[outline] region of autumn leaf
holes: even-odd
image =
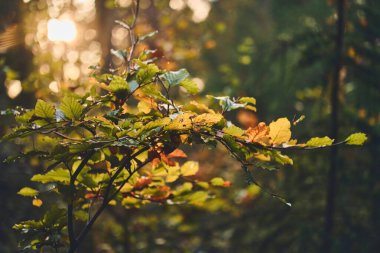
[[[186,158],[187,156],[183,151],[179,149],[175,149],[175,150],[166,156],[169,158]]]
[[[32,205],[38,207],[42,206],[43,202],[41,199],[35,198],[32,200]]]
[[[197,116],[193,119],[193,123],[198,124],[214,125],[220,122],[223,118],[224,117],[220,114],[208,113],[204,113]]]
[[[143,176],[139,178],[134,186],[135,191],[136,190],[140,190],[149,185],[152,181],[153,180],[149,177]]]
[[[147,114],[151,111],[152,107],[151,104],[143,100],[139,102],[137,106],[140,113],[141,112],[145,114]]]
[[[192,121],[191,119],[194,115],[190,113],[185,113],[178,115],[178,116],[164,128],[167,130],[184,130],[191,129],[192,127]]]
[[[169,183],[176,181],[179,178],[180,174],[180,169],[177,163],[177,166],[167,166],[167,169],[168,173],[165,180],[168,184]]]
[[[183,166],[182,164],[181,170],[181,174],[184,176],[191,176],[195,175],[198,171],[199,170],[199,166],[198,162],[191,161],[187,161]]]
[[[269,133],[270,129],[269,128],[264,122],[260,122],[256,127],[252,128],[250,127],[245,131],[245,135],[248,137],[247,141],[252,142],[256,142],[265,145],[269,145],[270,143],[270,138]]]
[[[352,134],[348,137],[347,137],[345,141],[347,145],[363,145],[364,142],[368,139],[366,135],[367,134],[361,133],[356,133]]]
[[[286,118],[279,118],[279,119],[269,124],[269,135],[271,138],[273,145],[277,145],[288,142],[289,141],[291,137],[291,133],[290,129],[291,125],[290,121]]]

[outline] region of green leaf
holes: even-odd
[[[223,186],[225,181],[224,180],[224,179],[220,177],[216,177],[212,179],[210,180],[212,181],[210,181],[213,186]]]
[[[198,172],[199,168],[199,163],[197,162],[191,161],[187,161],[186,163],[181,166],[181,174],[184,176],[192,176],[196,174]]]
[[[118,97],[121,98],[127,96],[127,95],[129,91],[129,86],[126,80],[123,78],[119,76],[113,76],[113,78],[108,87],[109,91],[113,93]]]
[[[245,159],[249,153],[249,150],[245,147],[236,141],[234,137],[230,135],[226,134],[222,136],[231,151],[240,157],[240,158]]]
[[[45,227],[57,227],[57,226],[61,228],[65,226],[66,224],[66,210],[62,208],[58,208],[57,206],[53,206],[52,208],[48,210],[44,216],[43,220]]]
[[[368,139],[366,135],[367,134],[361,133],[356,133],[352,134],[348,137],[347,137],[345,141],[347,145],[363,145],[364,142]]]
[[[82,114],[82,109],[83,111],[81,104],[73,97],[65,97],[62,101],[60,108],[66,118],[73,120],[79,120]]]
[[[49,171],[45,174],[38,174],[34,175],[31,179],[31,181],[35,181],[43,183],[58,182],[64,183],[65,184],[69,184],[70,180],[70,175],[69,171],[61,168],[57,168],[59,169]]]
[[[21,124],[25,124],[29,122],[32,118],[34,116],[35,112],[34,110],[29,110],[31,111],[28,111],[19,116],[16,116],[15,118],[17,122],[17,123]]]
[[[334,141],[335,140],[328,138],[330,137],[324,136],[326,137],[317,137],[311,138],[308,142],[307,140],[306,146],[311,147],[318,147],[331,146]]]
[[[170,103],[170,101],[160,92],[159,88],[155,85],[145,85],[140,89],[145,95],[161,101],[165,103]]]
[[[20,190],[17,194],[28,197],[34,197],[38,195],[39,193],[39,191],[29,187],[25,187],[21,189]]]
[[[276,150],[272,150],[271,153],[271,157],[278,163],[282,165],[293,165],[293,161],[289,156],[285,155],[284,155],[280,152]]]
[[[196,192],[189,194],[186,198],[190,204],[201,204],[207,200],[208,198],[208,193],[205,191],[196,191]]]
[[[157,65],[153,64],[154,63],[149,64],[145,64],[140,62],[139,66],[140,66],[139,70],[137,71],[136,78],[137,83],[141,84],[139,85],[146,83],[153,81],[152,80],[159,71],[160,71]]]
[[[181,69],[177,71],[171,71],[167,72],[160,76],[163,77],[167,82],[169,87],[177,86],[178,85],[186,79],[189,75],[189,74],[186,69]]]
[[[163,117],[165,118],[160,118],[156,120],[151,121],[148,123],[142,126],[136,133],[136,135],[140,135],[145,132],[152,129],[159,128],[159,129],[169,124],[170,122],[170,118],[168,117]]]
[[[76,220],[83,221],[81,222],[87,221],[88,217],[88,212],[87,212],[83,210],[78,210],[74,212],[74,216]]]
[[[234,125],[231,125],[231,126],[223,128],[223,130],[222,130],[225,134],[229,134],[229,135],[237,137],[241,137],[244,133],[244,132],[245,131],[240,128]]]
[[[42,100],[38,99],[38,100],[35,106],[35,110],[34,111],[36,116],[46,119],[53,119],[55,115],[55,111],[54,107],[50,104]]]
[[[193,95],[197,94],[198,92],[199,94],[199,89],[197,84],[193,81],[187,78],[183,80],[179,85],[184,88],[187,92]]]

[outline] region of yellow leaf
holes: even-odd
[[[184,176],[191,176],[195,175],[198,171],[199,170],[199,166],[198,162],[191,161],[187,161],[181,168],[181,174]]]
[[[183,106],[187,110],[199,112],[215,113],[215,111],[209,108],[206,105],[193,100],[194,101],[189,101],[191,102]]]
[[[28,187],[26,187],[22,188],[19,192],[16,193],[23,196],[33,197],[38,195],[39,193],[38,191],[32,188]]]
[[[254,158],[262,161],[270,161],[271,159],[271,157],[270,156],[258,153],[254,155]]]
[[[179,115],[178,116],[164,128],[167,130],[187,130],[192,128],[192,122],[191,118],[193,117],[193,114],[188,113],[184,113]]]
[[[224,117],[220,114],[208,113],[204,113],[197,116],[193,119],[193,123],[198,124],[214,125],[220,122],[223,118]]]
[[[351,134],[347,139],[346,137],[346,144],[351,145],[361,145],[368,139],[366,135],[367,134],[361,133],[353,133],[355,134]]]
[[[176,181],[180,175],[180,170],[179,166],[167,166],[167,169],[168,173],[166,177],[166,182],[170,183]]]
[[[152,107],[151,106],[148,102],[142,100],[142,101],[139,102],[137,106],[139,111],[139,112],[143,112],[144,114],[148,114],[151,110]]]
[[[223,128],[223,132],[226,134],[228,134],[232,136],[239,137],[240,137],[244,134],[244,130],[243,130],[240,128],[234,125],[231,125],[231,126]]]
[[[334,141],[335,140],[328,138],[330,137],[324,136],[326,137],[317,137],[311,138],[308,142],[307,140],[306,146],[311,147],[318,147],[331,146]]]
[[[277,121],[270,123],[269,128],[269,135],[274,145],[276,145],[288,142],[290,140],[291,136],[290,125],[291,127],[290,121],[286,118],[279,118]]]
[[[35,200],[34,198],[32,202],[33,206],[39,207],[42,206],[43,202],[41,199],[35,198]]]

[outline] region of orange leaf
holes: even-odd
[[[175,149],[174,151],[167,155],[169,156],[166,157],[171,158],[186,158],[187,156],[183,151],[179,149]]]
[[[171,188],[169,186],[165,185],[159,188],[155,194],[155,195],[150,197],[150,200],[155,201],[162,201],[168,198],[171,194]]]
[[[32,200],[33,207],[34,206],[38,207],[42,206],[43,202],[41,199],[36,198]]]
[[[85,194],[84,198],[87,199],[91,199],[96,198],[96,194],[92,193],[89,193]]]
[[[229,188],[228,187],[232,186],[232,182],[228,181],[224,181],[223,183],[223,187]]]
[[[256,142],[265,145],[269,145],[270,143],[269,131],[269,127],[263,122],[260,122],[256,127],[252,128],[250,127],[247,129],[245,134],[248,136],[248,141],[251,142]]]
[[[138,179],[134,187],[135,190],[139,190],[142,189],[147,186],[152,182],[152,179],[149,177],[142,176],[142,177]]]

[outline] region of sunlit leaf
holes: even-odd
[[[187,161],[186,163],[182,165],[180,171],[181,169],[181,174],[184,176],[192,176],[196,174],[198,172],[199,168],[199,163],[197,162],[191,161]]]
[[[364,142],[368,139],[366,135],[367,134],[361,133],[356,133],[352,134],[348,137],[347,137],[345,141],[347,145],[363,145]]]
[[[291,125],[289,120],[286,118],[279,118],[279,119],[269,124],[269,135],[274,145],[285,143],[289,141],[291,137],[291,133],[290,129]]]
[[[216,177],[216,178],[211,179],[211,181],[210,181],[213,186],[223,186],[225,181],[224,180],[224,179],[220,177]]]
[[[192,122],[196,124],[203,124],[210,125],[214,125],[218,123],[224,118],[221,114],[215,113],[203,113],[205,114],[201,114],[193,118]]]
[[[150,64],[142,64],[142,63],[139,65],[140,67],[136,75],[136,80],[140,85],[146,83],[150,82],[160,70],[159,69],[156,65],[152,63]]]
[[[252,97],[240,97],[238,101],[242,103],[253,104],[251,105],[256,105],[256,99]]]
[[[188,113],[184,113],[179,115],[178,116],[164,128],[167,130],[184,130],[191,129],[192,125],[192,121],[191,119],[193,116],[193,114]]]
[[[307,140],[306,146],[311,147],[318,147],[331,146],[333,144],[334,140],[329,138],[330,137],[324,136],[326,137],[317,137],[311,138],[308,142]]]
[[[269,133],[270,129],[269,128],[264,122],[260,122],[258,125],[253,128],[249,127],[246,131],[245,134],[248,138],[248,141],[251,142],[255,142],[259,143],[263,145],[269,145],[270,143],[270,137]]]
[[[27,123],[31,120],[35,113],[34,110],[31,110],[26,112],[21,115],[15,117],[16,121],[21,124],[23,124]]]
[[[69,171],[61,168],[57,168],[59,169],[49,171],[45,174],[38,174],[34,175],[31,179],[33,181],[37,181],[42,183],[57,182],[62,182],[60,183],[68,184],[70,181],[70,175]]]
[[[32,201],[33,206],[39,207],[42,206],[43,202],[41,199],[36,198],[35,197]]]
[[[114,75],[116,76],[113,76],[112,80],[110,83],[108,87],[109,91],[110,91],[116,95],[117,97],[122,98],[126,96],[130,90],[129,86],[127,82],[124,78]]]
[[[256,110],[256,106],[255,108],[256,103],[256,99],[252,97],[242,97],[237,101],[240,103],[245,103],[245,104],[244,108],[255,112]]]
[[[39,193],[39,191],[29,187],[25,187],[21,189],[20,190],[20,191],[16,193],[23,196],[32,197],[37,196]]]
[[[54,107],[50,104],[42,100],[38,99],[36,105],[35,104],[35,109],[34,111],[36,116],[46,119],[53,119],[55,116],[55,111]]]
[[[143,100],[139,101],[139,102],[137,106],[139,111],[145,114],[148,114],[151,110],[152,108],[150,103]]]
[[[231,125],[231,126],[223,128],[222,132],[223,131],[226,134],[232,135],[230,136],[240,137],[244,134],[244,130],[234,125]]]
[[[167,169],[168,173],[166,177],[166,180],[165,181],[169,183],[176,181],[179,178],[180,174],[180,170],[179,166],[167,166]]]
[[[60,108],[66,118],[73,120],[77,120],[81,117],[82,113],[82,109],[83,110],[81,105],[75,98],[71,97],[66,97],[64,98],[63,99]]]
[[[179,85],[184,88],[187,92],[194,95],[198,93],[199,91],[198,85],[193,81],[187,78],[183,80]]]

